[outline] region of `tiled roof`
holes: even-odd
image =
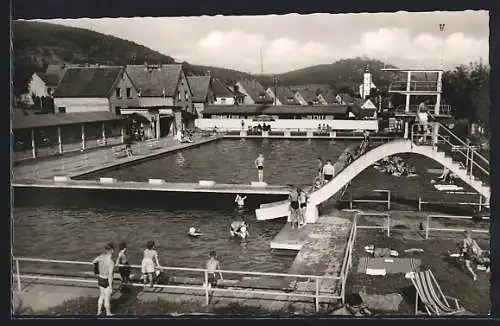
[[[303,97],[306,102],[312,102],[317,101],[317,92],[316,90],[304,89],[300,89],[296,91]]]
[[[235,95],[234,94],[227,86],[223,84],[223,82],[218,79],[213,79],[212,84],[212,88],[213,94],[217,97],[232,97]]]
[[[54,97],[107,97],[110,95],[111,89],[123,71],[123,68],[119,67],[104,67],[94,68],[87,67],[83,68],[68,68],[54,93]]]
[[[157,68],[147,68],[143,65],[129,65],[126,67],[126,71],[129,76],[142,97],[159,97],[163,96],[170,97],[174,97],[180,77],[182,69],[182,65],[178,64],[169,64],[165,65],[162,65]]]
[[[346,93],[340,93],[338,94],[346,104],[354,103],[354,101],[353,97]]]
[[[206,101],[209,92],[211,76],[189,76],[187,77],[190,88],[193,94],[193,102],[197,102],[201,103]]]
[[[251,98],[255,103],[264,102],[272,102],[272,100],[266,93],[264,88],[259,82],[255,80],[244,79],[239,81],[239,82]],[[264,95],[266,99],[261,99],[259,95]]]
[[[81,123],[98,122],[104,121],[121,120],[125,119],[125,116],[117,115],[108,111],[84,112],[60,114],[40,114],[30,115],[16,114],[14,110],[12,125],[13,129],[21,129],[43,127],[56,126]]]
[[[296,100],[294,96],[294,92],[290,89],[286,87],[281,86],[277,86],[279,87],[276,87],[276,93],[275,95],[281,103],[283,105],[299,105],[300,103]],[[275,88],[274,87],[270,87],[273,93],[275,92]],[[287,100],[291,98],[291,101]]]
[[[328,104],[333,104],[337,103],[336,94],[336,92],[332,89],[327,89],[326,91],[322,91],[321,94]]]
[[[36,73],[37,76],[48,86],[57,86],[60,80],[60,76],[56,74],[48,73]]]
[[[344,114],[347,112],[348,106],[338,105],[310,106],[285,105],[279,106],[243,105],[239,106],[207,106],[204,110],[204,114],[266,114],[270,115],[291,114],[323,115],[340,114]]]

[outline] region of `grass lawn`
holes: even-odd
[[[401,295],[403,299],[397,312],[376,311],[380,314],[393,315],[414,315],[415,290],[410,280],[405,278],[403,274],[388,274],[384,276],[373,276],[357,273],[359,258],[369,256],[364,251],[364,247],[368,245],[374,245],[381,248],[389,248],[399,251],[399,257],[413,257],[421,259],[420,270],[431,269],[445,295],[457,298],[467,311],[477,315],[486,315],[490,310],[490,274],[483,271],[477,270],[478,280],[474,282],[463,263],[454,258],[448,257],[448,251],[457,252],[457,244],[461,242],[462,233],[433,233],[430,239],[424,240],[418,232],[406,232],[396,231],[389,237],[381,230],[358,230],[353,253],[353,264],[347,282],[346,294],[364,291],[368,294],[384,295],[397,293]],[[474,234],[474,238],[483,249],[489,249],[489,241],[487,236]],[[424,253],[405,253],[403,249],[422,248]]]

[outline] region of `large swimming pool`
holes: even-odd
[[[231,195],[212,196],[208,195],[182,195],[123,192],[43,191],[34,190],[16,194],[14,214],[14,253],[19,256],[91,260],[108,241],[118,242],[126,240],[129,244],[132,263],[139,264],[146,240],[155,240],[159,245],[160,259],[164,265],[187,267],[202,267],[209,250],[216,250],[220,255],[223,268],[230,269],[283,272],[290,266],[294,256],[278,254],[270,250],[269,243],[282,227],[285,220],[257,222],[253,211],[240,214],[233,211],[234,199]],[[270,184],[310,184],[316,172],[318,156],[335,161],[345,148],[358,142],[319,140],[222,140],[148,161],[111,170],[98,172],[86,178],[115,177],[121,180],[146,180],[150,178],[159,178],[174,182],[196,182],[202,178],[225,183],[249,183],[256,180],[256,171],[253,161],[260,152],[266,157],[265,180]],[[416,166],[419,177],[410,179],[393,177],[379,172],[370,167],[362,172],[354,179],[350,188],[355,197],[368,194],[374,189],[390,189],[403,208],[415,209],[418,196],[446,201],[453,197],[433,189],[430,179],[437,177],[427,173],[427,169],[440,167],[428,159],[413,155],[401,155],[412,165]],[[228,236],[229,223],[236,218],[243,218],[250,222],[251,238],[245,243],[231,240]],[[185,234],[190,226],[200,227],[205,236],[195,239],[190,238]],[[249,199],[250,207],[258,203]],[[269,201],[275,201],[275,197],[265,197]]]

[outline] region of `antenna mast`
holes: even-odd
[[[260,49],[260,61],[261,75],[263,75],[263,59],[262,50],[262,46]]]

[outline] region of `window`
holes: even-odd
[[[226,98],[221,98],[221,104],[226,104]]]
[[[181,94],[179,91],[178,95],[178,99],[180,102],[181,98]]]
[[[126,88],[126,94],[127,98],[131,98],[131,88]]]
[[[117,98],[121,98],[121,90],[120,88],[116,88],[115,91],[115,95]]]
[[[53,90],[51,89],[53,88],[47,88],[47,91],[49,95],[51,95]]]
[[[66,113],[66,108],[64,107],[59,107],[58,110],[59,113]]]
[[[121,113],[121,107],[120,106],[116,106],[115,109],[115,114],[120,115]]]
[[[188,100],[189,99],[189,95],[188,91],[185,91],[185,99]]]

